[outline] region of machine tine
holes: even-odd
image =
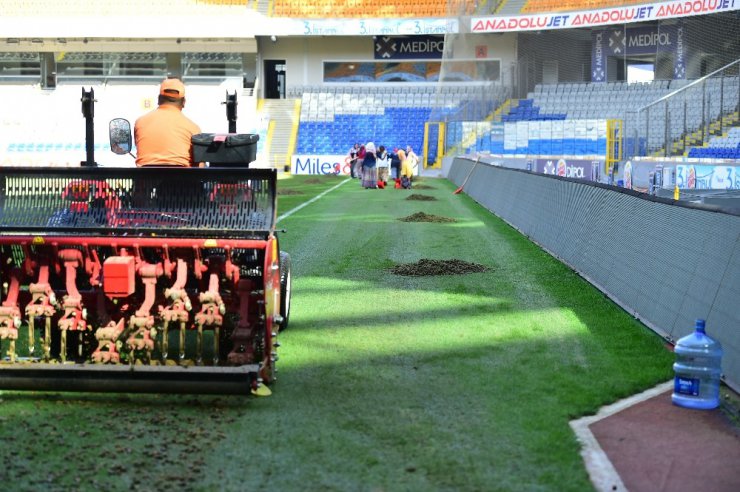
[[[203,363],[202,349],[203,345],[203,324],[198,324],[197,336],[196,355],[196,365],[202,365]]]
[[[212,272],[210,275],[208,291],[200,293],[199,298],[201,302],[201,311],[195,317],[196,324],[198,325],[198,364],[202,363],[202,332],[205,326],[214,329],[214,353],[213,358],[214,364],[218,364],[219,350],[219,329],[223,322],[223,314],[227,311],[219,292],[219,275],[214,270],[212,262]]]
[[[44,338],[43,347],[44,359],[47,363],[50,359],[51,339],[51,317],[45,317],[45,323]]]
[[[16,359],[15,348],[15,340],[11,339],[9,342],[9,348],[7,353],[10,359],[10,363],[14,363]]]
[[[213,359],[213,365],[215,366],[219,364],[219,356],[220,326],[216,325],[214,328],[213,349],[214,350]]]
[[[179,352],[179,360],[181,364],[185,358],[185,336],[186,332],[185,329],[186,323],[181,321],[180,325]]]
[[[165,364],[168,354],[168,329],[169,321],[165,321],[163,327],[163,334],[161,350],[161,359],[163,364]]]
[[[67,348],[67,330],[61,330],[61,343],[60,352],[61,362],[64,363],[66,362]]]
[[[28,347],[29,355],[33,355],[34,351],[35,339],[34,317],[30,317],[28,320],[28,326],[29,336]]]

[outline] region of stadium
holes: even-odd
[[[0,312],[0,453],[9,490],[129,489],[247,490],[677,490],[690,486],[737,491],[739,476],[724,464],[740,456],[736,443],[717,436],[711,446],[697,438],[645,449],[643,476],[589,467],[585,441],[568,424],[631,396],[672,381],[673,348],[701,318],[724,350],[721,367],[722,406],[713,414],[737,433],[740,347],[740,8],[738,0],[646,2],[642,0],[344,0],[173,0],[161,2],[6,0],[0,2],[0,159],[3,189],[0,218],[3,288]],[[188,90],[186,114],[207,133],[258,135],[248,169],[177,171],[166,188],[157,172],[138,173],[132,155],[111,153],[109,122],[120,117],[132,122],[157,106],[158,85],[166,78],[181,78]],[[108,330],[138,329],[162,360],[161,381],[92,389],[96,379],[72,373],[67,358],[95,343],[94,324]],[[350,147],[369,142],[419,154],[410,190],[364,191],[351,178]],[[272,387],[270,399],[206,395],[233,383],[209,380],[227,360],[259,365],[247,391]],[[36,303],[47,280],[66,304],[79,286],[89,333],[74,340],[47,332],[83,309],[78,301],[48,314]],[[170,189],[155,229],[110,207],[124,207],[138,178],[150,199]],[[41,348],[45,364],[56,353],[62,379],[19,382],[38,392],[16,392],[15,355],[25,364]],[[218,344],[251,323],[265,328],[261,339],[248,338],[265,364]],[[155,299],[185,288],[201,311],[186,336],[184,306],[152,308]],[[210,201],[198,202],[203,229],[180,230],[190,192],[208,188]],[[675,470],[685,463],[667,449],[706,454],[703,472],[689,478]],[[64,195],[70,209],[35,222],[43,193]],[[123,278],[101,302],[92,297],[100,270]],[[69,222],[101,203],[105,194],[105,221]],[[80,201],[76,183],[92,179],[96,200]],[[132,314],[126,324],[105,326],[104,310]],[[170,395],[189,382],[195,379],[196,396]],[[244,204],[259,219],[232,220]],[[268,230],[264,235],[237,236],[238,228]],[[113,242],[114,262],[101,262]],[[131,308],[129,295],[147,300]]]

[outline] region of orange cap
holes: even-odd
[[[185,98],[185,87],[183,83],[178,79],[172,78],[168,78],[163,81],[160,86],[160,95],[168,96],[175,98]]]

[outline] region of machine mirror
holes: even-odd
[[[113,153],[120,155],[130,154],[132,147],[131,125],[128,120],[121,118],[115,118],[109,122],[109,130],[110,146]]]

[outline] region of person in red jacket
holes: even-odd
[[[366,155],[366,149],[365,145],[361,145],[357,153],[355,168],[355,172],[354,176],[355,176],[362,180],[363,166],[364,159]]]

